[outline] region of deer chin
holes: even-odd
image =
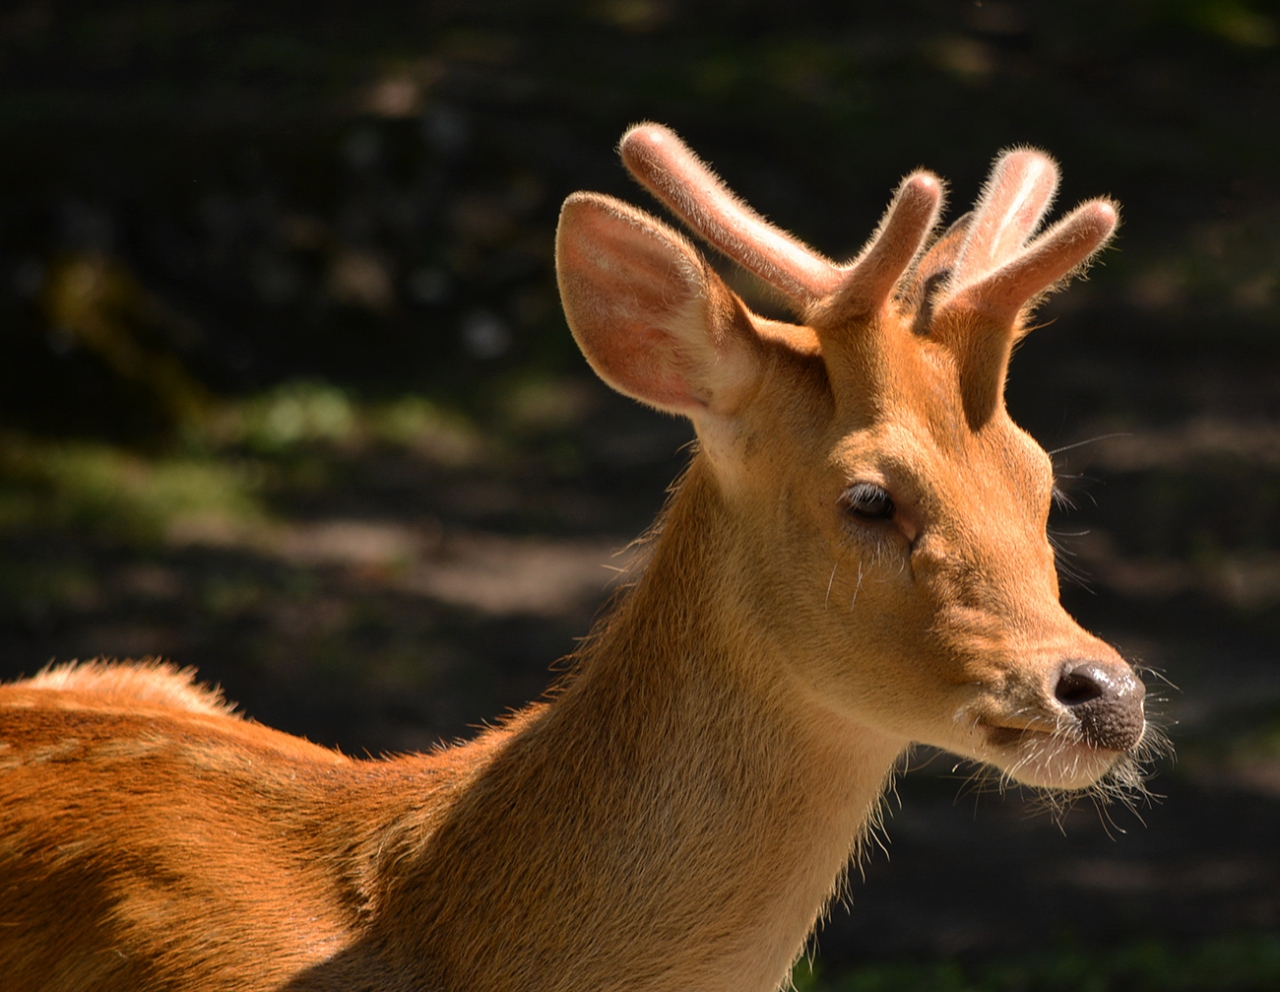
[[[1108,749],[1090,744],[1073,730],[1041,729],[1031,727],[984,724],[979,727],[985,736],[983,759],[996,766],[1007,777],[1021,784],[1036,788],[1069,791],[1081,791],[1093,787],[1119,763],[1127,752]]]

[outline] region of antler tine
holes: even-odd
[[[1016,254],[1035,230],[1051,204],[1058,182],[1058,169],[1053,160],[1043,153],[1032,149],[1020,149],[1003,152],[994,164],[975,209],[975,218],[954,269],[951,285],[958,289],[980,278]]]
[[[980,280],[962,288],[943,304],[943,309],[959,308],[979,310],[997,319],[1000,324],[1011,323],[1026,303],[1085,263],[1109,241],[1118,225],[1119,215],[1117,204],[1107,199],[1096,199],[1081,205],[1035,240],[1016,256]]]
[[[805,244],[778,229],[737,199],[724,184],[668,127],[647,123],[633,126],[622,138],[618,149],[627,168],[647,188],[711,244],[798,303],[807,307],[827,297],[837,286],[844,274],[831,262]]]
[[[846,275],[830,304],[831,310],[844,316],[874,312],[880,308],[893,292],[901,277],[919,253],[929,232],[935,226],[942,205],[943,189],[941,181],[932,173],[920,171],[907,176],[899,186],[876,232],[858,257],[839,268]]]

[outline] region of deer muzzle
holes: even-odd
[[[1130,751],[1141,740],[1145,727],[1144,703],[1145,687],[1130,666],[1121,661],[1104,661],[1089,659],[1069,659],[1062,665],[1054,691],[1055,699],[1076,722],[1085,742],[1095,748],[1119,752]]]

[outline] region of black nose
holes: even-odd
[[[1121,662],[1104,662],[1093,660],[1072,659],[1063,664],[1055,690],[1056,699],[1077,719],[1086,742],[1095,747],[1117,751],[1127,751],[1136,745],[1141,738],[1145,724],[1143,705],[1145,686],[1129,666]]]

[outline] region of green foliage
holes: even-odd
[[[228,440],[237,440],[256,450],[271,452],[285,450],[300,443],[311,442],[341,442],[350,439],[355,428],[355,417],[351,403],[342,389],[321,383],[295,382],[280,387],[266,394],[230,407],[222,419],[222,432]]]
[[[244,532],[268,523],[270,497],[296,490],[313,490],[329,485],[334,465],[344,457],[378,446],[410,451],[429,462],[456,468],[473,464],[495,446],[494,437],[486,437],[465,417],[413,393],[380,402],[361,402],[336,385],[301,379],[241,400],[225,401],[186,422],[179,437],[155,450],[135,450],[101,441],[55,440],[11,432],[0,435],[0,533],[15,533],[25,529],[77,531],[117,541],[146,544],[168,539]],[[516,423],[560,422],[567,410],[549,385],[532,383],[511,391]]]
[[[1260,5],[1232,0],[1193,0],[1178,5],[1186,22],[1193,27],[1243,48],[1262,49],[1274,48],[1280,39],[1275,17],[1256,9]]]
[[[358,448],[372,443],[430,452],[437,460],[460,465],[475,458],[481,446],[480,434],[468,418],[418,394],[408,394],[386,401],[361,402],[340,386],[315,380],[294,380],[262,393],[240,400],[226,402],[199,422],[189,425],[185,434],[187,443],[214,449],[244,449],[259,455],[280,456],[310,448]]]
[[[73,529],[133,542],[156,542],[177,525],[242,526],[261,518],[263,510],[259,494],[260,482],[250,466],[227,460],[185,455],[145,456],[99,442],[43,442],[14,435],[0,436],[0,533],[29,529]]]

